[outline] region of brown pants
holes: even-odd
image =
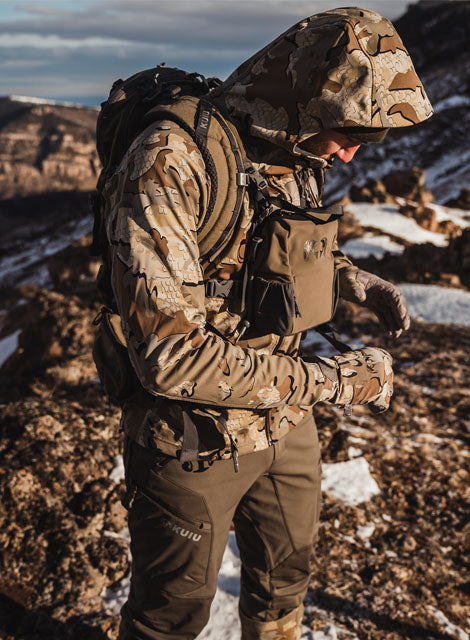
[[[264,635],[262,628],[273,629],[273,621],[297,619],[296,625],[300,629],[299,614],[313,567],[313,548],[318,526],[321,495],[321,461],[314,417],[309,416],[283,439],[268,449],[240,457],[240,473],[235,473],[231,459],[212,463],[187,463],[182,466],[178,460],[158,455],[133,443],[128,460],[128,481],[138,489],[129,514],[132,560],[132,575],[129,599],[123,608],[119,639],[124,640],[192,640],[202,631],[209,618],[210,606],[217,587],[217,577],[233,520],[242,564],[240,607],[244,639],[267,638],[296,638],[301,636],[295,629],[284,635]]]

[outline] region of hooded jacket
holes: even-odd
[[[172,121],[154,123],[134,140],[105,189],[105,218],[112,268],[112,283],[132,364],[146,392],[138,392],[123,410],[123,426],[129,435],[141,444],[175,456],[182,444],[182,423],[177,401],[191,407],[198,430],[200,455],[231,456],[231,441],[236,443],[240,454],[262,449],[287,434],[331,388],[332,382],[326,379],[318,365],[299,359],[300,335],[281,338],[273,334],[236,341],[239,319],[236,302],[220,298],[205,299],[204,279],[236,277],[243,264],[245,244],[254,213],[246,196],[232,243],[209,265],[201,261],[196,239],[201,212],[209,201],[210,179],[200,152],[189,135]],[[391,24],[375,12],[359,9],[341,9],[316,15],[297,24],[241,65],[212,96],[240,132],[249,156],[267,178],[270,190],[297,205],[320,206],[325,161],[298,148],[300,142],[326,128],[342,126],[405,127],[426,120],[433,112],[407,52]],[[338,267],[351,263],[339,252],[335,253]]]

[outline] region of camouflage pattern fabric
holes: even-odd
[[[421,82],[414,69],[410,56],[393,26],[388,20],[371,10],[356,8],[340,8],[312,16],[297,23],[235,70],[215,93],[221,97],[230,113],[241,120],[249,118],[251,134],[270,141],[294,154],[306,154],[296,147],[301,142],[322,130],[337,127],[405,127],[419,123],[429,118],[433,112]]]
[[[377,414],[388,409],[393,391],[393,379],[392,358],[387,351],[373,347],[366,347],[360,350],[352,351],[330,358],[318,358],[317,360],[326,376],[330,375],[335,384],[330,400],[340,405],[368,404]]]
[[[242,633],[241,640],[299,640],[301,637],[302,629],[303,605],[301,605],[288,614],[277,620],[265,622],[260,622],[248,619],[240,610],[240,617],[242,629]]]
[[[132,363],[141,381],[151,396],[193,404],[199,421],[200,453],[231,457],[230,440],[219,419],[226,418],[227,429],[242,454],[267,448],[271,440],[279,440],[298,424],[316,402],[334,399],[337,381],[329,378],[317,362],[307,362],[299,358],[300,335],[283,338],[272,334],[238,341],[239,304],[231,299],[205,298],[204,279],[215,277],[221,279],[240,277],[247,236],[251,227],[253,211],[245,198],[237,230],[231,244],[208,265],[201,260],[197,243],[200,203],[207,206],[211,183],[201,155],[190,136],[171,121],[154,123],[136,138],[105,188],[105,219],[110,249],[113,287]],[[290,154],[289,166],[260,163],[256,165],[267,181],[272,195],[280,195],[296,205],[321,206],[325,163],[297,148],[298,143],[326,128],[341,126],[401,127],[420,122],[432,115],[432,109],[403,44],[390,23],[373,11],[358,9],[338,9],[304,19],[246,62],[212,95],[228,109],[236,123],[249,116],[250,132]],[[130,436],[140,443],[175,456],[182,444],[181,424],[171,402],[157,406],[143,392],[124,406],[123,425]],[[387,407],[392,385],[376,382],[391,374],[384,358],[366,362],[353,352],[350,368],[363,371],[342,388],[340,402],[373,402],[380,407]],[[352,264],[338,249],[334,257],[338,269]],[[215,327],[226,339],[206,329],[206,321]]]
[[[134,141],[115,174],[105,187],[105,219],[112,263],[112,283],[133,366],[146,389],[153,395],[205,406],[204,421],[211,424],[215,435],[202,438],[208,445],[200,451],[203,455],[216,453],[222,457],[231,456],[229,441],[217,418],[228,415],[227,426],[241,454],[267,448],[270,439],[279,440],[307,415],[313,405],[331,392],[333,383],[325,378],[318,364],[298,360],[299,335],[282,339],[273,334],[234,343],[237,335],[234,331],[240,320],[236,303],[221,299],[205,299],[203,281],[206,276],[199,260],[197,233],[200,197],[207,203],[209,182],[201,155],[188,135],[173,123],[154,123]],[[123,423],[128,434],[145,446],[155,446],[173,456],[181,447],[181,426],[171,405],[155,407],[138,395],[124,408]],[[243,248],[239,239],[216,267],[219,278],[227,268],[241,269]],[[283,195],[290,200],[299,199],[292,176],[267,178],[275,184],[273,191],[281,192],[285,183],[290,185]],[[231,340],[225,340],[204,328],[207,320]],[[252,213],[247,202],[243,221],[251,219]]]

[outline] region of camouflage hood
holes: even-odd
[[[322,130],[337,127],[406,127],[425,121],[434,113],[421,82],[415,71],[410,56],[392,24],[376,12],[358,8],[341,8],[314,15],[296,24],[237,68],[217,91],[231,115],[240,121],[248,122],[250,134],[275,144],[296,155],[300,154],[297,144]]]

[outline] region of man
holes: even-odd
[[[142,387],[124,406],[122,423],[126,434],[126,463],[132,562],[131,592],[123,611],[120,639],[190,640],[199,634],[207,622],[224,548],[233,521],[242,562],[240,609],[243,640],[299,639],[303,600],[313,568],[313,550],[320,509],[320,455],[312,408],[317,402],[367,404],[374,410],[386,410],[392,393],[391,357],[382,349],[366,348],[325,359],[299,357],[300,333],[284,336],[242,330],[240,305],[235,296],[206,297],[204,280],[240,280],[253,227],[253,204],[246,194],[230,242],[208,261],[201,258],[198,236],[215,181],[190,134],[172,121],[154,122],[134,141],[105,189],[105,215],[113,289],[131,360]],[[210,97],[243,143],[247,156],[266,180],[269,193],[306,210],[321,206],[324,173],[335,156],[349,163],[362,141],[380,141],[391,127],[406,127],[426,120],[433,112],[404,46],[390,23],[372,11],[359,9],[339,9],[306,18],[244,63]],[[355,268],[334,244],[326,247],[339,271],[343,295],[376,310],[388,331],[397,336],[410,322],[400,293],[394,286]]]

